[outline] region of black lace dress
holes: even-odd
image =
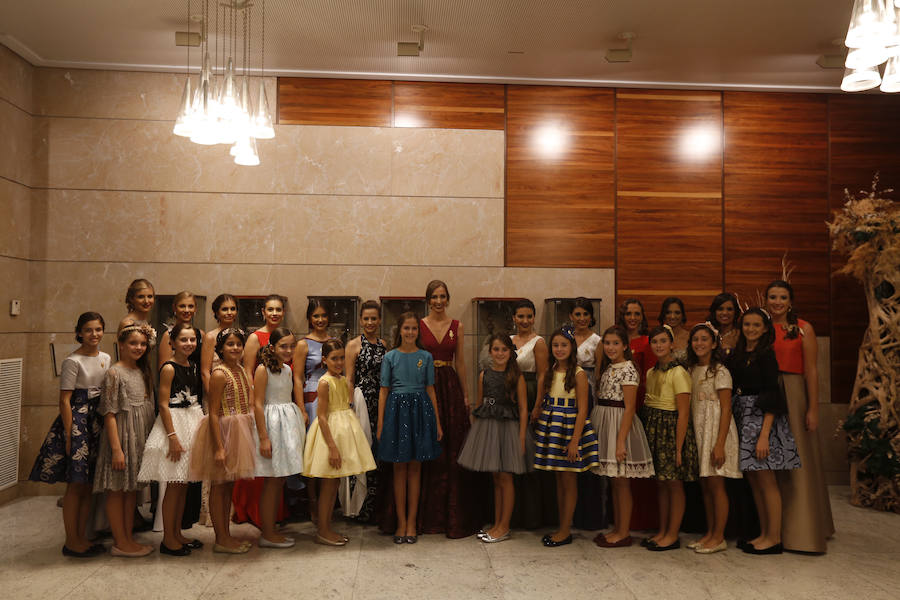
[[[373,438],[373,452],[378,420],[378,406],[381,368],[386,349],[381,340],[374,344],[368,341],[365,336],[361,336],[361,347],[355,363],[355,386],[361,389],[366,402]],[[376,499],[379,493],[380,469],[366,472],[367,494],[358,516],[358,520],[367,523],[374,523],[376,514]]]

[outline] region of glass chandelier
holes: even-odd
[[[188,72],[173,133],[201,145],[225,144],[231,146],[230,153],[237,165],[252,166],[260,164],[256,140],[274,138],[274,129],[264,85],[265,0],[261,0],[261,54],[257,97],[255,104],[251,95],[249,58],[251,53],[252,10],[255,5],[248,0],[228,0],[220,4],[214,1],[213,5],[216,10],[213,59],[210,58],[209,9],[210,0],[201,0],[203,12],[200,49],[202,58],[201,68],[196,87],[192,89],[191,78]],[[235,51],[239,44],[241,63],[239,68],[235,66]],[[221,39],[222,45],[222,63],[219,62],[219,43]],[[190,0],[188,0],[188,29],[190,32]],[[222,28],[218,27],[220,6],[222,10]],[[188,70],[190,65],[188,48]]]
[[[845,43],[849,50],[845,64],[846,69],[841,86],[842,90],[850,92],[868,90],[880,85],[880,91],[892,93],[900,91],[900,20],[900,0],[855,0]],[[885,63],[883,76],[879,71],[878,66]]]

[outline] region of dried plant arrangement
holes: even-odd
[[[851,275],[862,283],[866,296],[869,320],[859,352],[857,371],[847,417],[842,426],[848,437],[851,484],[851,502],[856,505],[900,513],[900,361],[900,204],[883,196],[892,190],[877,190],[878,180],[877,174],[870,190],[861,192],[854,198],[845,190],[847,202],[828,225],[833,249],[847,256],[847,264],[836,272]]]

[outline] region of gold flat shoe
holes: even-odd
[[[329,540],[317,534],[314,539],[315,543],[328,546],[343,546],[347,544],[347,540],[342,537],[340,540],[334,541]]]
[[[243,542],[236,547],[229,547],[221,545],[217,543],[213,545],[213,552],[217,553],[236,554],[240,554],[247,553],[250,549],[250,544]]]

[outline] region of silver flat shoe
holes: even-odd
[[[701,554],[710,554],[719,552],[727,550],[727,543],[724,539],[721,543],[713,547],[709,548],[698,546],[694,549],[695,552]]]
[[[277,542],[271,541],[264,537],[260,536],[258,543],[259,547],[270,548],[289,548],[295,546],[295,539],[289,537],[285,537],[285,541],[281,542]]]
[[[510,539],[510,532],[508,531],[503,535],[496,538],[487,533],[482,537],[480,538],[482,542],[487,543],[495,543],[504,541]]]

